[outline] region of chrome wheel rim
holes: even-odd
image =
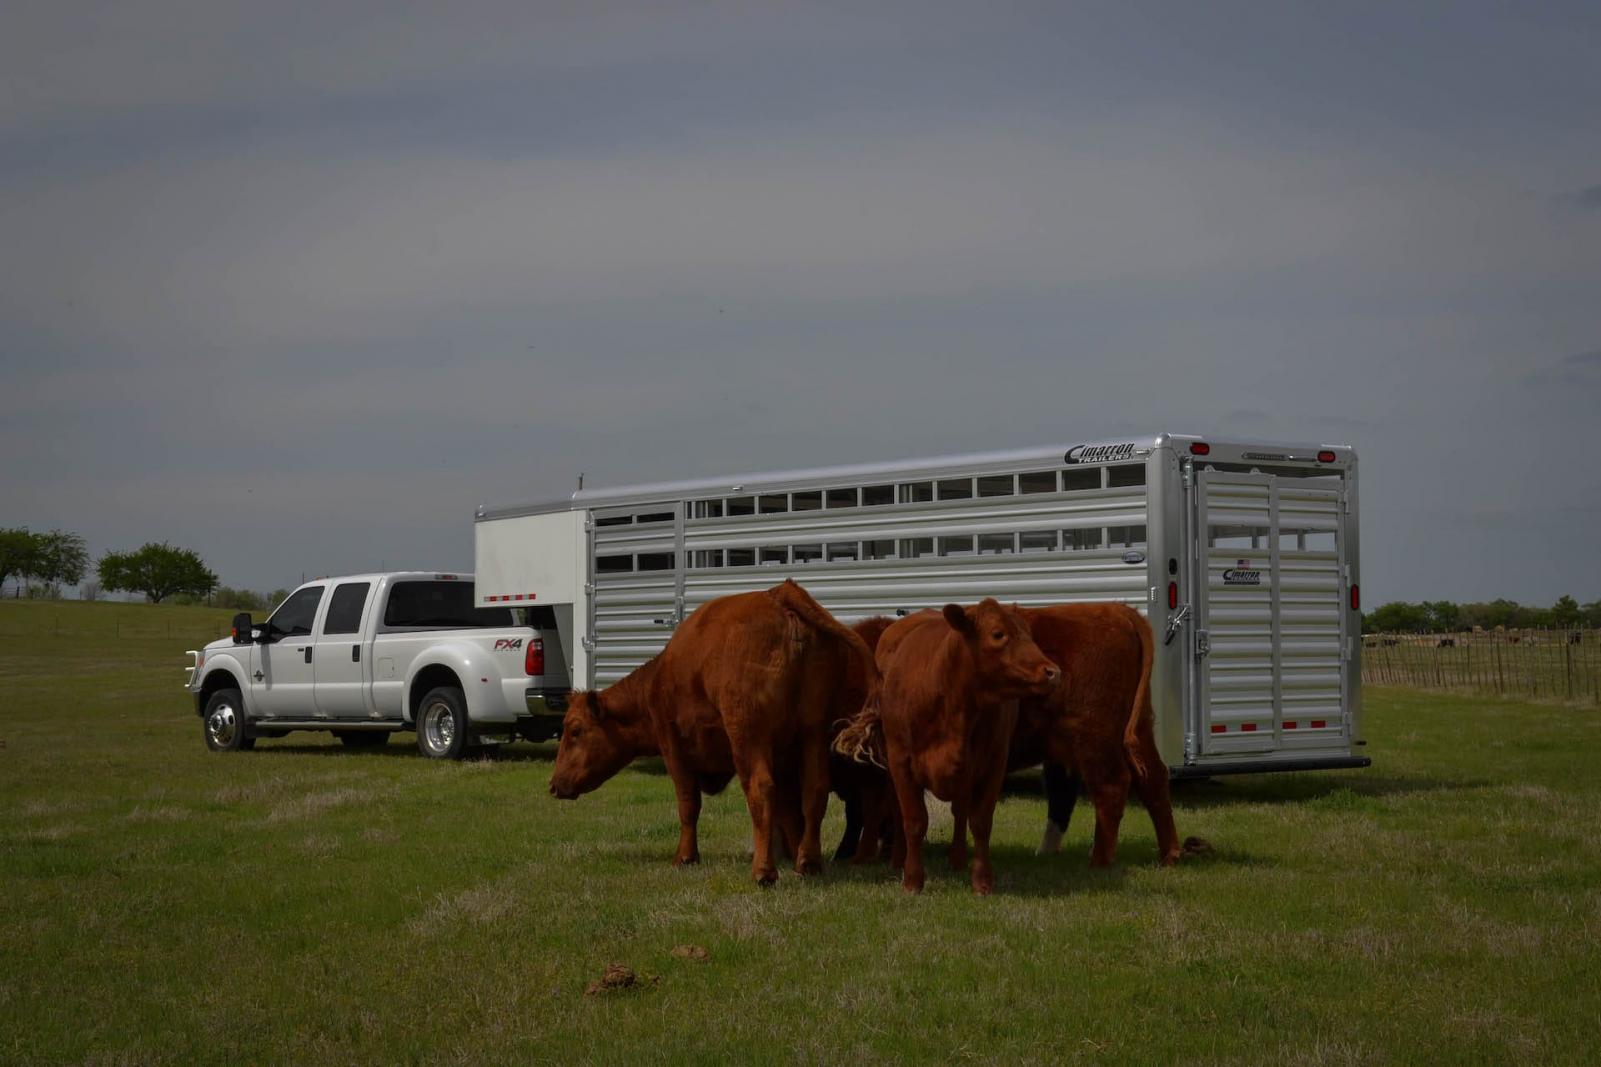
[[[237,716],[231,705],[224,703],[214,708],[208,716],[206,724],[208,736],[215,746],[226,748],[234,741],[238,728]]]
[[[425,710],[423,724],[424,738],[430,752],[438,754],[448,753],[455,737],[456,727],[453,712],[450,706],[443,702],[434,702]]]

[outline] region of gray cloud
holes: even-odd
[[[81,528],[98,550],[160,536],[201,548],[228,580],[271,587],[311,573],[400,564],[468,566],[473,504],[566,493],[581,470],[590,485],[1057,441],[1166,429],[1342,441],[1363,453],[1365,584],[1372,596],[1557,596],[1582,561],[1551,502],[1558,488],[1580,509],[1601,499],[1581,459],[1594,391],[1549,387],[1591,381],[1601,249],[1587,225],[1528,189],[1583,185],[1601,162],[1570,130],[1595,124],[1600,76],[1581,45],[1596,12],[1553,8],[1513,25],[1468,11],[1426,24],[1344,9],[1256,12],[1248,20],[1195,11],[1021,9],[1008,18],[965,5],[749,11],[748,6],[453,5],[449,11],[160,4],[33,8],[0,43],[0,363],[0,521]],[[1532,554],[1494,523],[1458,531],[1461,502],[1525,517],[1554,548]],[[1462,461],[1465,435],[1487,425],[1509,438],[1542,440],[1541,463],[1507,452]],[[1494,69],[1467,68],[1459,57],[1492,47]]]
[[[1557,199],[1559,203],[1586,209],[1601,209],[1601,183],[1590,187],[1559,195]]]

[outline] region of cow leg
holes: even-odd
[[[1111,865],[1115,859],[1120,821],[1126,804],[1129,782],[1126,771],[1122,776],[1106,781],[1091,784],[1090,791],[1096,812],[1096,825],[1090,863],[1092,867],[1102,867]]]
[[[671,764],[668,769],[674,785],[680,823],[680,838],[673,866],[680,866],[699,863],[698,842],[698,818],[701,809],[702,795],[698,783],[693,776],[675,773]]]
[[[821,832],[829,793],[828,748],[825,740],[820,734],[805,741],[800,757],[799,793],[798,797],[802,827],[798,851],[795,858],[795,871],[802,875],[819,874],[823,870]]]
[[[775,779],[769,762],[765,756],[741,759],[736,748],[736,766],[752,821],[753,842],[752,877],[758,884],[771,885],[777,881],[777,871],[773,857],[774,835],[777,821]]]
[[[969,856],[967,841],[969,790],[959,789],[951,802],[951,810],[953,821],[952,838],[947,853],[949,868],[954,871],[963,871],[968,868]]]
[[[1047,803],[1047,822],[1037,854],[1053,854],[1060,851],[1061,841],[1068,828],[1082,779],[1076,768],[1070,769],[1059,762],[1048,761],[1043,765],[1043,777]]]
[[[774,818],[778,836],[775,844],[781,857],[786,860],[794,860],[799,857],[803,839],[803,821],[794,784],[787,776],[775,778],[774,793]]]
[[[892,785],[886,781],[871,785],[859,786],[861,828],[858,844],[851,862],[858,865],[869,863],[880,858],[888,859],[895,832],[889,821],[896,818],[890,799]]]
[[[992,892],[994,879],[991,861],[990,842],[994,812],[999,800],[1006,772],[1006,765],[1004,757],[993,762],[982,777],[975,780],[970,809],[970,815],[974,844],[974,853],[971,875],[972,891],[977,895],[988,895]]]
[[[845,829],[834,855],[835,862],[842,862],[855,856],[860,848],[864,830],[863,815],[863,800],[861,790],[845,785],[840,790],[843,796],[845,819]]]
[[[928,827],[928,815],[921,785],[915,780],[909,764],[892,762],[892,778],[901,813],[903,834],[900,846],[904,858],[902,884],[904,890],[915,893],[923,891],[925,880],[922,850]]]
[[[1159,861],[1162,866],[1171,866],[1179,860],[1181,846],[1174,820],[1171,802],[1169,773],[1156,748],[1152,728],[1149,722],[1141,722],[1138,733],[1138,749],[1146,773],[1133,777],[1133,787],[1152,820],[1157,839]]]

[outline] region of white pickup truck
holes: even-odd
[[[263,623],[253,624],[248,614],[235,615],[231,634],[196,651],[188,682],[209,748],[217,752],[251,749],[257,738],[280,737],[297,730],[330,730],[351,748],[382,744],[392,732],[415,729],[419,751],[432,758],[461,758],[474,746],[522,737],[539,742],[557,736],[570,685],[558,632],[550,608],[527,605],[475,608],[472,575],[408,572],[319,579],[296,588]]]

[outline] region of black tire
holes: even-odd
[[[388,731],[365,730],[363,731],[336,731],[336,735],[347,748],[356,749],[370,749],[384,746],[388,740]]]
[[[229,751],[246,751],[253,748],[256,739],[251,730],[245,713],[240,691],[232,688],[224,688],[214,692],[208,700],[202,718],[203,737],[209,750],[218,752]]]
[[[449,686],[435,688],[424,695],[418,707],[415,721],[417,744],[420,752],[429,758],[459,760],[471,752],[472,744],[464,694],[458,687]]]

